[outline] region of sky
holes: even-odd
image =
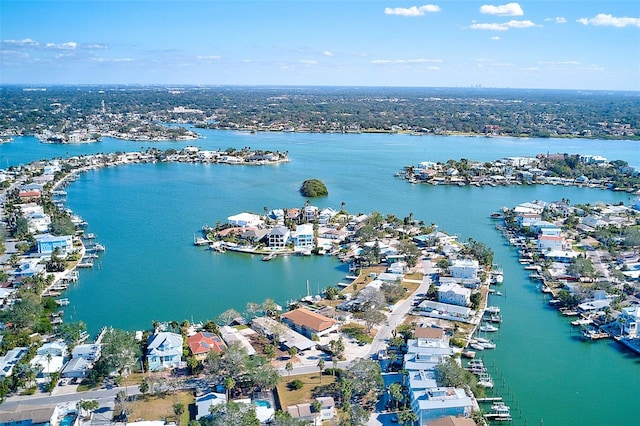
[[[471,87],[640,91],[640,0],[544,0],[508,2],[449,0],[424,3],[411,0],[232,0],[78,0],[64,1],[0,0],[0,84],[124,84],[338,86]]]

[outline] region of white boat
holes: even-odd
[[[269,254],[263,255],[262,260],[263,261],[269,261],[277,257],[277,253],[271,253]]]
[[[495,323],[500,323],[502,322],[502,318],[500,314],[491,314],[488,319],[488,321]]]
[[[194,238],[194,245],[199,246],[205,245],[209,242],[206,238],[202,237],[196,237],[198,238]]]
[[[485,388],[492,388],[494,387],[494,383],[492,379],[488,374],[485,374],[481,376],[480,377],[477,384]]]
[[[487,323],[486,323],[481,326],[480,326],[479,330],[485,332],[495,332],[499,330],[499,328]]]
[[[472,343],[468,346],[478,351],[482,351],[486,348],[480,343]]]
[[[468,349],[461,352],[461,355],[466,358],[471,358],[471,359],[475,358],[476,354],[476,352],[471,350],[468,350]]]
[[[491,409],[493,414],[500,416],[509,417],[510,415],[510,407],[505,404],[505,403],[501,401],[497,401],[492,404]]]
[[[575,326],[580,326],[592,324],[594,322],[590,319],[578,319],[571,322],[571,324]]]
[[[500,311],[500,307],[494,306],[488,306],[485,310],[485,312],[492,314],[499,314],[501,310]]]
[[[217,241],[210,244],[209,243],[209,248],[215,251],[222,253],[226,252],[225,246],[224,243]]]
[[[477,337],[476,340],[478,345],[483,345],[481,346],[485,349],[494,349],[496,348],[496,344],[492,341],[488,339],[479,337]]]

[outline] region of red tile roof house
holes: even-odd
[[[322,336],[337,330],[338,326],[336,321],[323,315],[311,311],[305,308],[298,308],[281,315],[282,321],[289,325],[294,330],[310,338]]]
[[[222,354],[227,347],[220,337],[213,333],[207,332],[199,332],[187,338],[187,343],[192,353],[197,360],[202,361],[206,359],[210,351],[215,351]]]

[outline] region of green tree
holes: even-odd
[[[371,359],[362,358],[358,358],[352,362],[347,370],[348,376],[352,383],[353,396],[363,397],[369,394],[375,397],[382,391],[383,382],[379,363]]]
[[[223,326],[231,324],[234,320],[241,317],[241,314],[234,309],[227,309],[227,310],[221,313],[218,317],[216,321],[220,326]]]
[[[293,366],[292,362],[288,361],[285,366],[285,370],[286,370],[289,376],[290,376],[291,372],[292,372],[294,367]]]
[[[174,404],[173,405],[173,411],[176,416],[176,421],[178,426],[180,425],[180,423],[181,417],[185,410],[185,407],[183,403],[179,402],[178,402]]]
[[[127,374],[130,369],[135,365],[140,354],[140,348],[135,339],[135,333],[113,328],[108,328],[105,332],[102,341],[102,345],[101,356],[99,361],[104,364],[107,373],[115,372],[120,376]]]
[[[389,385],[389,394],[391,398],[395,403],[395,408],[397,409],[404,396],[402,386],[400,383],[393,383]]]
[[[319,369],[320,384],[321,382],[322,384],[322,375],[325,368],[325,362],[323,358],[320,358],[318,361],[317,366]]]
[[[227,402],[226,404],[214,406],[211,407],[212,415],[212,426],[260,426],[253,404],[240,404],[233,402]]]
[[[8,316],[8,322],[12,322],[13,326],[19,329],[34,329],[43,311],[40,297],[35,294],[28,292],[20,292],[20,298],[14,305]]]
[[[408,409],[409,410],[403,410],[398,413],[398,420],[401,425],[406,426],[412,425],[416,423],[418,421],[418,417],[412,410]]]
[[[95,410],[100,406],[98,401],[96,400],[81,400],[77,405],[78,410],[81,415],[84,413],[83,417],[88,419],[91,415],[91,413]]]
[[[316,197],[326,196],[328,195],[328,191],[324,183],[317,179],[308,179],[303,182],[299,192],[304,196],[313,198]]]

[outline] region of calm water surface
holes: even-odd
[[[576,140],[446,137],[416,137],[397,135],[337,135],[261,133],[257,134],[205,131],[201,140],[189,142],[159,142],[152,145],[161,149],[194,145],[207,149],[250,147],[290,152],[291,163],[271,167],[180,164],[129,165],[84,173],[68,190],[68,206],[89,222],[89,229],[107,249],[94,270],[82,270],[80,282],[68,292],[67,320],[84,320],[95,333],[103,324],[129,329],[149,328],[152,320],[210,320],[229,307],[242,311],[248,301],[259,302],[270,296],[280,303],[305,295],[307,280],[313,292],[340,281],[347,273],[345,266],[329,257],[290,257],[262,263],[259,257],[230,253],[222,255],[192,245],[193,237],[205,223],[211,225],[241,211],[263,212],[263,208],[300,207],[306,200],[297,193],[302,180],[320,178],[328,187],[330,196],[313,201],[315,205],[339,208],[342,201],[351,213],[378,211],[437,223],[442,231],[481,241],[492,247],[505,273],[504,296],[490,301],[502,307],[504,322],[496,336],[498,349],[484,352],[485,363],[490,365],[500,393],[511,402],[516,424],[575,425],[640,424],[637,409],[640,399],[640,364],[638,360],[611,342],[582,343],[565,318],[548,308],[517,260],[517,253],[504,242],[488,215],[498,208],[536,199],[550,201],[568,197],[572,203],[629,202],[629,194],[599,190],[549,186],[484,188],[413,185],[392,176],[404,166],[428,160],[439,161],[463,158],[486,161],[508,156],[562,152],[601,155],[611,159],[623,159],[640,169],[640,143],[630,142]],[[16,166],[37,159],[105,152],[140,150],[150,144],[108,139],[94,145],[43,145],[27,136],[0,146],[0,161]]]

